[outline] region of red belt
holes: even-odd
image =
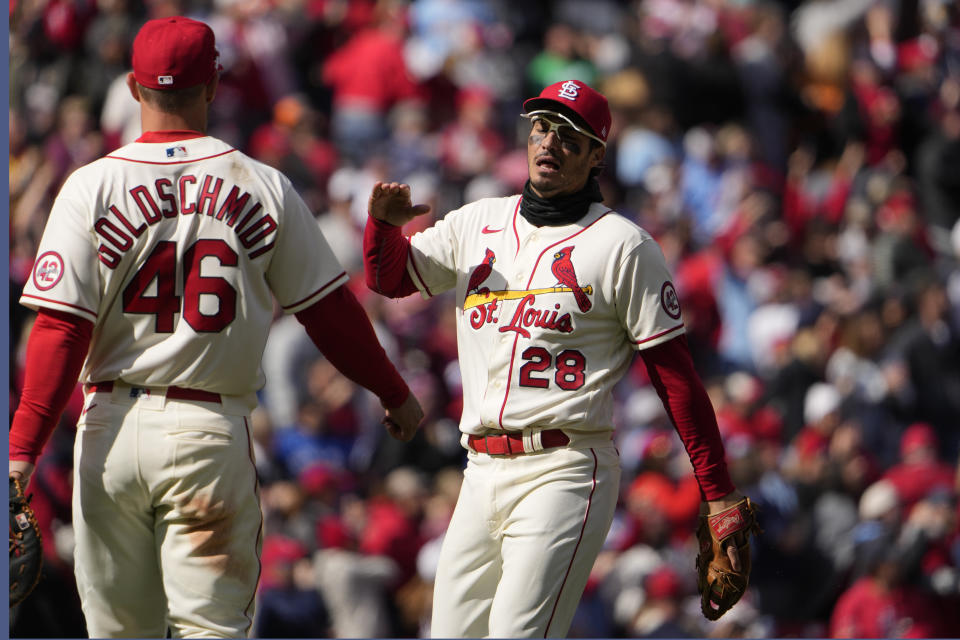
[[[523,435],[518,433],[506,433],[486,436],[471,435],[468,438],[468,444],[474,451],[494,455],[508,455],[526,453],[523,442]],[[541,442],[544,449],[564,446],[568,444],[570,439],[562,430],[556,429],[540,431]]]
[[[184,388],[176,386],[166,387],[165,395],[167,399],[194,401],[199,401],[217,403],[222,403],[220,394],[199,390]],[[113,381],[107,381],[88,384],[84,386],[85,391],[90,393],[97,392],[111,392],[114,387]],[[130,388],[137,393],[144,388],[135,386]]]

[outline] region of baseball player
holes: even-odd
[[[412,203],[408,184],[378,183],[372,189],[364,241],[366,278],[369,288],[393,298],[419,291],[425,298],[453,288],[456,292],[459,355],[464,393],[460,440],[469,453],[461,493],[442,545],[436,577],[431,632],[435,637],[557,637],[566,635],[593,564],[608,533],[618,496],[620,473],[618,453],[612,442],[612,389],[628,368],[634,350],[639,350],[653,382],[686,447],[702,491],[704,512],[718,513],[742,501],[728,474],[715,415],[688,351],[680,305],[659,246],[647,232],[603,205],[596,175],[603,160],[612,118],[605,98],[582,82],[570,80],[553,84],[523,105],[531,126],[527,143],[529,178],[521,195],[479,200],[447,214],[433,226],[406,239],[400,227],[430,209]],[[740,568],[742,559],[734,545],[725,546],[731,563]],[[724,534],[738,527],[739,512],[733,511]]]
[[[79,377],[84,382],[85,402],[77,428],[74,464],[73,523],[76,537],[75,574],[90,637],[243,637],[249,632],[258,577],[262,523],[248,417],[263,382],[260,361],[276,304],[296,316],[321,351],[346,375],[378,395],[386,410],[385,426],[394,438],[411,440],[422,417],[421,407],[384,353],[362,308],[345,285],[347,278],[307,208],[286,177],[205,133],[208,107],[217,89],[219,69],[213,31],[202,22],[175,17],[148,21],[135,38],[128,87],[141,108],[142,137],[74,173],[67,180],[53,205],[34,268],[20,301],[39,312],[27,346],[26,381],[10,432],[10,474],[28,478]]]

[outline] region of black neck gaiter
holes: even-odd
[[[599,202],[603,200],[598,181],[592,175],[580,191],[547,199],[539,196],[533,191],[529,179],[525,184],[522,194],[520,213],[527,221],[537,227],[546,226],[561,226],[574,223],[584,216],[593,202]]]

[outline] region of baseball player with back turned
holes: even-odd
[[[691,360],[677,296],[659,246],[646,231],[604,206],[597,179],[612,119],[605,97],[582,82],[558,82],[524,103],[524,116],[532,122],[527,144],[529,179],[521,195],[479,200],[447,214],[432,227],[407,239],[400,227],[430,208],[413,204],[408,184],[376,183],[370,197],[364,244],[367,285],[385,296],[400,297],[419,291],[425,298],[453,288],[456,292],[459,355],[464,393],[460,440],[469,453],[460,496],[442,545],[435,583],[431,633],[436,637],[562,637],[567,633],[593,564],[610,528],[620,485],[619,455],[612,441],[612,389],[628,368],[634,350],[639,350],[651,378],[686,447],[702,492],[704,514],[725,512],[726,533],[740,526],[742,498],[730,481],[714,412]],[[719,553],[737,569],[750,560],[748,546],[726,545]]]
[[[135,37],[128,87],[141,108],[142,137],[70,175],[55,201],[22,302],[39,312],[28,342],[24,390],[10,432],[10,474],[28,478],[79,377],[84,382],[85,398],[75,443],[73,514],[76,580],[90,637],[245,637],[249,631],[259,571],[262,522],[248,416],[264,381],[260,363],[276,301],[286,313],[294,313],[325,356],[346,375],[377,394],[386,410],[385,425],[394,438],[411,440],[422,417],[421,407],[384,353],[363,310],[344,284],[348,280],[308,209],[285,176],[206,134],[208,105],[215,97],[219,74],[213,31],[202,22],[177,17],[148,21]]]

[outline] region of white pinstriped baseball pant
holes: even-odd
[[[493,456],[470,451],[458,502],[442,544],[435,583],[431,631],[433,637],[493,637],[504,638],[563,637],[567,633],[592,568],[608,532],[618,498],[620,475],[619,455],[612,443],[603,447],[582,449],[559,448],[515,456]]]

